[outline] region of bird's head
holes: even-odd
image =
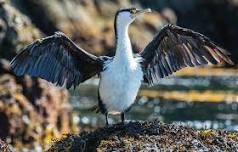
[[[137,17],[142,14],[146,13],[151,12],[151,9],[138,9],[133,7],[133,8],[122,9],[118,11],[117,12],[115,18],[118,24],[119,23],[124,25],[128,25],[132,23],[136,18]]]

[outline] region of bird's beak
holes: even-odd
[[[150,8],[146,9],[136,9],[134,13],[133,11],[132,17],[135,18],[142,14],[147,13],[148,13],[152,12]]]
[[[137,10],[136,15],[138,15],[146,13],[151,13],[153,11],[149,8],[145,9],[139,10]]]

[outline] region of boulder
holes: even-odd
[[[63,138],[53,142],[51,147],[47,152],[61,151],[65,151],[74,152],[79,151],[86,152],[99,151],[97,152],[108,151],[174,151],[238,151],[238,133],[230,132],[223,130],[209,130],[205,129],[199,130],[177,124],[166,124],[156,120],[153,121],[141,122],[130,122],[124,125],[122,124],[118,124],[98,129],[92,132],[84,132],[80,134],[76,135],[70,134]]]

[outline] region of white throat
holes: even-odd
[[[118,20],[116,24],[117,35],[116,46],[116,51],[115,60],[118,61],[126,61],[131,62],[129,61],[133,60],[133,55],[131,43],[128,32],[129,26],[130,25],[125,23],[125,22]]]

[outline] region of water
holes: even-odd
[[[135,104],[132,107],[129,112],[126,113],[126,120],[147,120],[158,119],[165,122],[172,123],[179,123],[188,125],[197,128],[224,128],[228,130],[238,131],[238,77],[235,75],[225,75],[223,76],[187,76],[173,77],[161,80],[158,86],[150,88],[146,86],[142,86],[138,97]],[[80,86],[79,90],[71,91],[72,96],[71,98],[71,102],[74,108],[78,113],[77,121],[82,128],[83,129],[88,130],[105,125],[105,119],[103,115],[91,111],[92,106],[97,104],[97,86],[98,80],[94,79]],[[110,116],[109,123],[118,123],[120,120],[120,116]]]

